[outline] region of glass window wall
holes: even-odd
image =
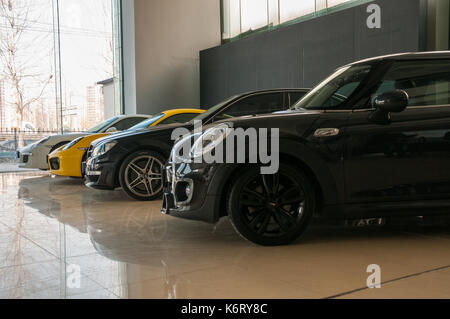
[[[233,39],[240,38],[250,33],[269,29],[287,23],[295,22],[299,19],[305,19],[328,13],[328,12],[363,2],[369,2],[365,0],[269,0],[222,0],[222,23],[223,31],[222,38],[225,42]]]
[[[121,50],[120,9],[120,0],[0,0],[0,171],[4,165],[13,165],[17,149],[39,140],[49,135],[60,133],[85,131],[106,119],[122,113]]]

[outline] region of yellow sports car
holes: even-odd
[[[114,133],[103,133],[99,134],[94,134],[78,138],[66,145],[59,148],[50,154],[49,153],[48,161],[51,173],[55,175],[82,178],[84,174],[82,164],[85,159],[87,150],[92,142],[98,139]],[[188,122],[200,114],[205,112],[205,110],[195,109],[177,109],[173,110],[168,110],[161,113],[130,128],[129,131],[149,128],[157,125]]]

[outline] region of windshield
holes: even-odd
[[[302,109],[318,110],[335,109],[346,103],[350,97],[360,85],[362,81],[366,79],[372,68],[370,65],[360,65],[356,66],[348,66],[339,69],[329,77],[322,82],[317,86],[293,107],[297,109],[304,108]]]
[[[159,114],[136,125],[128,129],[128,131],[133,131],[142,129],[146,129],[148,128],[165,116],[164,112]]]
[[[209,117],[210,115],[214,114],[227,104],[237,98],[240,95],[235,95],[230,98],[216,105],[209,109],[205,112],[196,117],[189,122],[190,123],[192,124],[193,123],[196,121],[202,121]]]
[[[99,124],[96,126],[86,131],[89,133],[97,133],[101,132],[107,127],[119,119],[119,117],[116,117],[112,118]]]

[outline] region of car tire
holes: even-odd
[[[119,173],[119,181],[121,186],[124,191],[130,198],[141,201],[150,201],[161,198],[163,192],[162,173],[165,161],[165,158],[159,153],[151,151],[138,151],[127,157],[122,164]]]
[[[230,188],[227,203],[227,211],[233,226],[242,237],[254,243],[265,246],[274,246],[290,244],[301,236],[308,226],[314,213],[316,205],[314,186],[300,169],[288,164],[281,164],[278,173],[274,175],[261,175],[259,166],[244,170],[237,177]]]

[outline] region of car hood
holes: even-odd
[[[91,134],[93,133],[88,133],[84,132],[86,133],[72,133],[55,135],[51,136],[49,140],[44,143],[40,145],[36,144],[39,142],[36,142],[20,149],[19,148],[19,152],[24,153],[30,152],[39,146],[43,146],[46,147],[51,148],[55,145],[63,141],[69,141],[69,142],[79,137],[86,136]]]
[[[93,134],[95,133],[85,132],[81,132],[79,133],[72,133],[53,135],[51,136],[49,141],[62,139],[66,138],[72,140],[76,138]],[[45,144],[47,144],[46,142]]]
[[[221,123],[228,123],[233,124],[233,126],[239,127],[240,125],[250,127],[257,124],[264,123],[265,127],[276,127],[283,128],[283,121],[294,118],[303,124],[307,124],[307,122],[313,122],[323,111],[300,109],[292,109],[294,110],[289,110],[260,115],[240,117],[232,118],[212,123],[203,128],[206,129],[214,126]]]
[[[146,129],[142,129],[133,131],[126,131],[110,135],[96,140],[90,145],[94,147],[98,145],[114,141],[119,141],[130,137],[137,136],[146,136],[150,137],[156,135],[166,133],[180,127],[188,126],[186,123],[181,124],[177,123],[175,124],[161,125]]]
[[[22,153],[26,153],[31,152],[31,150],[35,148],[38,145],[35,143],[31,144],[22,148],[18,149],[18,151]]]

